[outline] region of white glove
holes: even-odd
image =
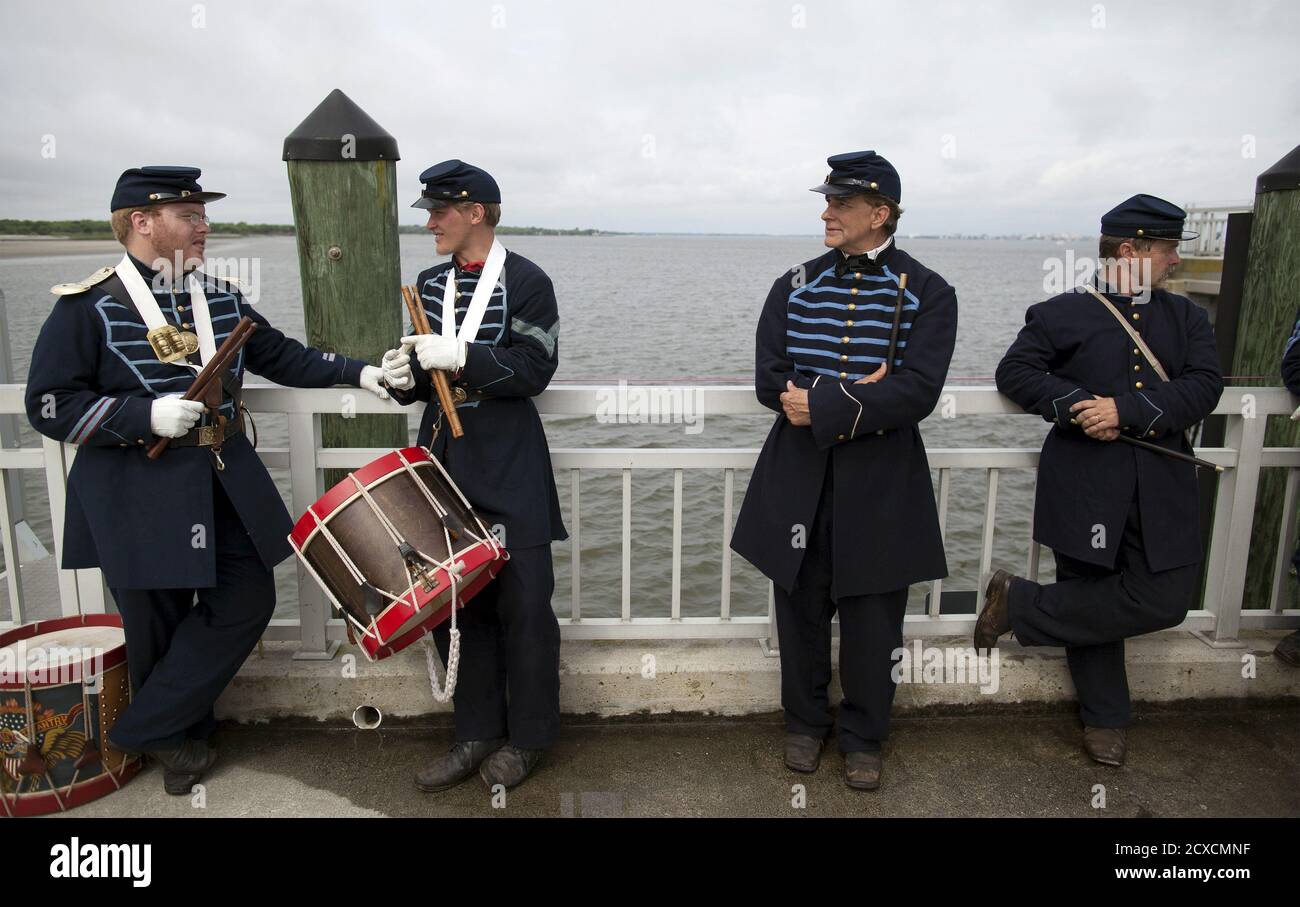
[[[150,428],[155,435],[172,439],[183,437],[196,423],[206,408],[202,402],[182,400],[180,394],[173,394],[156,399],[151,403],[150,420]]]
[[[387,351],[382,358],[382,370],[384,383],[393,389],[402,391],[414,388],[415,382],[410,365],[410,358],[409,354],[412,348],[410,344],[403,344],[400,348]]]
[[[456,370],[463,368],[467,355],[467,342],[441,336],[437,334],[402,336],[401,342],[412,346],[421,367],[425,369]]]
[[[366,364],[361,371],[359,382],[361,388],[374,394],[382,400],[389,400],[390,396],[382,383],[384,371],[377,367]]]

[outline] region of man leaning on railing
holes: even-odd
[[[1090,284],[1029,307],[1025,324],[996,370],[997,388],[1013,401],[1053,423],[1040,457],[1033,524],[1034,540],[1054,550],[1058,582],[1039,584],[998,569],[990,579],[974,635],[976,648],[988,649],[1010,630],[1023,646],[1065,646],[1084,725],[1083,748],[1095,762],[1122,765],[1131,705],[1124,664],[1124,639],[1181,624],[1197,594],[1202,556],[1195,466],[1181,458],[1192,452],[1184,433],[1211,413],[1223,391],[1214,336],[1205,311],[1162,287],[1178,261],[1177,244],[1196,235],[1184,233],[1185,212],[1163,199],[1137,194],[1102,216],[1101,268]]]

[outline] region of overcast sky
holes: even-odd
[[[11,2],[0,8],[0,217],[106,217],[113,183],[127,167],[156,163],[200,165],[205,186],[231,195],[208,210],[216,220],[292,221],[282,140],[333,89],[339,87],[398,139],[401,222],[418,224],[419,171],[454,156],[488,168],[502,185],[505,224],[621,230],[816,233],[821,205],[807,189],[821,180],[830,153],[875,148],[902,173],[904,232],[1096,232],[1099,214],[1134,192],[1151,192],[1181,204],[1248,201],[1257,175],[1300,142],[1300,5],[1292,2],[829,2],[476,2],[242,2]]]

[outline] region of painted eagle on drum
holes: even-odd
[[[38,702],[33,708],[37,752],[47,770],[59,761],[79,759],[85,749],[87,740],[82,722],[83,705],[79,701],[65,713],[48,709]],[[11,794],[19,789],[19,784],[28,777],[21,770],[32,745],[25,704],[18,699],[12,697],[0,702],[0,793]],[[29,792],[45,785],[43,776],[38,782],[26,784]]]

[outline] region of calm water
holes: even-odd
[[[540,237],[505,237],[507,247],[534,260],[553,277],[561,315],[561,362],[554,381],[752,381],[754,327],[768,288],[782,271],[823,251],[816,238],[699,236]],[[991,384],[995,366],[1022,322],[1025,307],[1043,298],[1044,259],[1065,255],[1069,247],[1045,241],[903,240],[899,244],[948,279],[957,290],[961,319],[949,383]],[[546,417],[546,428],[552,447],[760,447],[773,417],[707,417],[699,434],[685,434],[683,426],[599,424],[594,418]],[[582,582],[584,615],[618,615],[621,568],[621,476],[616,472],[584,471],[582,478]],[[670,613],[672,472],[637,470],[633,477],[633,613],[641,617]],[[721,580],[722,472],[685,472],[682,607],[686,615],[716,614]],[[47,291],[53,283],[80,278],[121,255],[31,257],[0,262],[0,287],[6,300],[16,381],[24,381],[35,337],[53,299]],[[259,257],[261,290],[258,308],[274,325],[297,339],[305,339],[296,251],[292,236],[211,241],[211,257]],[[985,493],[984,470],[954,471],[947,528],[948,592],[976,589]],[[928,447],[1038,446],[1048,427],[1037,417],[965,419],[927,421],[921,428]],[[1032,474],[1005,470],[1001,477],[994,561],[1022,569],[1027,557]],[[745,560],[733,558],[732,609],[735,614],[765,614],[767,582]],[[401,241],[403,282],[409,283],[434,260],[431,238],[404,234]],[[31,475],[25,492],[29,519],[40,538],[52,550],[46,497],[41,482]],[[557,580],[555,607],[564,614],[569,608],[569,547],[555,545]],[[290,562],[278,568],[281,617],[295,614],[294,571]],[[286,444],[283,418],[267,414],[256,419],[263,445]],[[566,523],[570,522],[568,474],[556,476]],[[738,511],[749,475],[738,473],[734,511]],[[288,472],[273,470],[288,503]],[[924,588],[913,589],[912,609],[922,608]],[[864,543],[871,533],[890,531],[888,526],[863,526]],[[23,425],[23,444],[36,444],[36,434]],[[1090,244],[1080,244],[1074,255],[1090,255]]]

